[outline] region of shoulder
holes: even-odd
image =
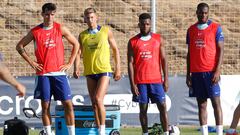
[[[36,26],[31,29],[31,31],[35,31],[41,29],[42,29],[43,25],[44,24],[40,24]]]
[[[208,25],[220,25],[220,24],[211,20],[209,20],[208,23]]]
[[[162,38],[160,34],[156,33],[151,33],[151,35],[152,39],[153,39],[157,42],[162,42]]]
[[[222,26],[219,24],[219,23],[211,21],[212,20],[209,20],[208,25],[217,29],[220,27]]]
[[[193,24],[188,28],[188,31],[192,29],[197,27],[197,22]]]
[[[57,27],[55,26],[60,27],[64,27],[64,25],[57,22],[54,22],[54,26]]]
[[[88,34],[88,29],[84,29],[86,30],[81,31],[79,35],[79,37],[84,36],[82,35]]]
[[[101,29],[108,30],[110,30],[110,27],[106,25],[102,26],[101,25]]]
[[[151,33],[152,38],[159,39],[161,38],[161,35],[157,33]]]
[[[138,34],[136,35],[132,37],[131,37],[129,41],[132,42],[130,41],[138,40],[140,38],[140,34]]]

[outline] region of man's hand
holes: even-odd
[[[164,80],[163,87],[165,92],[167,92],[169,87],[169,85],[168,80]]]
[[[69,64],[65,64],[61,66],[60,67],[60,71],[63,72],[67,71],[68,70],[71,68],[72,64],[68,63]]]
[[[17,89],[18,93],[17,95],[21,97],[24,97],[26,92],[26,89],[24,85],[23,87],[23,85],[19,83],[20,84],[18,84],[14,87]]]
[[[135,85],[131,86],[131,90],[133,95],[139,96],[139,91],[137,85],[133,84]]]
[[[220,79],[220,71],[218,70],[216,70],[213,75],[212,82],[214,84],[218,83]]]
[[[116,70],[114,73],[113,77],[115,81],[117,81],[121,79],[121,74],[120,70]]]
[[[77,70],[73,72],[73,76],[76,80],[77,79],[80,77],[80,70]]]
[[[36,71],[42,71],[43,69],[43,65],[41,64],[36,63],[38,62],[32,61],[30,64],[32,68]]]
[[[186,76],[186,83],[189,88],[193,87],[192,86],[191,76],[192,75],[188,74]]]

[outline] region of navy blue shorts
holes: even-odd
[[[88,75],[85,77],[88,77],[92,79],[97,81],[103,76],[105,76],[112,77],[112,73],[110,72],[105,72],[107,73],[103,73],[97,74]]]
[[[203,99],[207,98],[218,97],[220,96],[220,88],[218,82],[217,84],[213,84],[212,81],[213,76],[213,72],[200,72],[196,73],[192,73],[191,79],[192,83],[192,89],[189,90],[189,95],[190,97],[205,98]]]
[[[133,99],[131,99],[135,102],[137,102],[145,104],[149,103],[149,98],[151,101],[151,103],[164,103],[165,101],[165,94],[162,84],[158,83],[156,84],[139,84],[137,85],[139,92],[139,96],[137,96],[133,95]]]
[[[61,75],[59,76],[37,76],[35,80],[35,84],[36,86],[34,94],[34,98],[36,99],[40,99],[44,101],[51,101],[52,94],[54,96],[54,100],[56,100],[65,101],[71,99],[71,94],[70,87],[68,79],[66,75]]]

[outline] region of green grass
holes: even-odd
[[[141,128],[139,127],[124,127],[120,129],[120,131],[121,135],[141,135]],[[200,133],[201,132],[197,131],[197,128],[199,127],[187,126],[182,126],[180,127],[181,135],[199,135]],[[39,135],[39,130],[30,130],[30,134],[28,135]],[[0,135],[3,135],[3,131],[4,130],[0,129]],[[216,135],[216,133],[211,133],[208,135]],[[227,127],[224,128],[227,129]],[[240,127],[238,128],[239,130],[240,128]]]
[[[199,135],[200,133],[201,132],[197,131],[198,127],[192,127],[188,126],[186,127],[185,125],[184,127],[180,127],[180,129],[181,135]],[[121,128],[120,132],[121,134],[122,135],[141,135],[141,128]],[[209,133],[209,135],[216,135],[216,133]]]

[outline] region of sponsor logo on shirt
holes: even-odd
[[[144,51],[140,52],[140,57],[144,59],[148,59],[152,58],[152,52],[150,51]]]

